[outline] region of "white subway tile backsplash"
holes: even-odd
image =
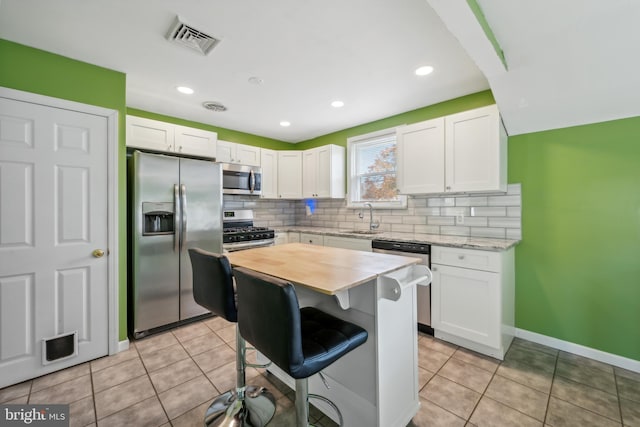
[[[427,224],[432,225],[444,225],[442,226],[450,225],[454,225],[455,223],[455,218],[453,217],[437,216],[431,216],[427,217]]]
[[[456,216],[460,215],[469,216],[470,214],[470,208],[466,207],[443,207],[445,208],[441,208],[441,215],[444,216]]]
[[[492,196],[488,197],[488,206],[520,206],[521,202],[521,198],[520,195],[507,195],[505,196]]]
[[[521,184],[509,184],[507,193],[499,195],[493,194],[467,195],[469,194],[434,196],[409,196],[407,209],[374,209],[373,214],[374,221],[380,220],[380,231],[395,232],[399,236],[406,234],[409,239],[415,235],[437,234],[478,237],[522,239],[521,220]],[[369,213],[367,209],[347,209],[345,200],[325,199],[316,201],[316,209],[313,215],[306,216],[305,201],[262,200],[255,197],[224,195],[224,207],[234,209],[253,209],[257,225],[274,227],[294,225],[328,227],[336,227],[343,230],[368,229],[369,223]],[[358,218],[361,211],[364,218]]]
[[[414,225],[410,224],[391,224],[391,232],[398,232],[413,233],[414,231]]]
[[[507,189],[507,195],[520,195],[521,193],[521,184],[519,183],[515,184],[508,184]]]
[[[407,224],[418,224],[423,225],[421,224],[426,224],[427,220],[427,216],[406,216],[402,217],[402,223]]]
[[[403,222],[403,218],[400,216],[381,216],[383,217],[379,217],[381,222],[384,223],[395,223],[399,224]],[[374,218],[376,218],[375,215]]]
[[[465,216],[463,219],[461,224],[456,223],[458,224],[456,225],[463,225],[471,227],[486,227],[488,224],[488,218],[486,217],[477,217]]]
[[[414,215],[423,216],[437,216],[441,215],[441,208],[439,207],[426,207],[424,208],[415,208],[414,211]]]
[[[422,207],[426,207],[427,205],[427,200],[424,198],[409,197],[407,203],[408,201],[408,206],[409,208]]]
[[[506,207],[472,207],[470,216],[502,216],[500,217],[506,216]]]
[[[522,231],[520,228],[514,229],[516,228],[512,229],[506,229],[506,238],[508,239],[521,240],[522,238]]]
[[[521,216],[521,207],[519,206],[510,206],[508,207],[507,208],[507,216],[512,217],[516,217],[520,218]]]
[[[455,200],[455,206],[488,206],[488,197],[484,196],[472,196],[470,197],[457,197]]]
[[[443,226],[441,227],[440,228],[440,234],[445,235],[466,236],[470,236],[470,229],[469,227],[457,226]]]
[[[506,235],[504,228],[477,227],[473,227],[471,231],[471,235],[475,237],[500,238],[504,239]]]
[[[489,224],[488,222],[489,227],[510,228],[520,228],[520,218],[493,217],[489,217]]]
[[[427,199],[427,206],[430,207],[455,206],[455,198],[451,197],[439,197],[437,198],[431,197]]]
[[[415,225],[414,227],[414,231],[415,233],[428,234],[440,234],[440,226],[428,225]]]

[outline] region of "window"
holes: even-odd
[[[396,137],[395,128],[359,136],[348,139],[348,207],[361,207],[365,203],[371,203],[374,207],[395,208],[406,208],[406,196],[399,195],[396,185]]]

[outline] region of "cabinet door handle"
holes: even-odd
[[[438,271],[437,267],[432,267],[431,270],[434,271]]]
[[[458,259],[461,260],[462,260],[466,257],[463,255],[458,255]]]
[[[451,187],[450,186],[446,186],[446,190],[451,190]]]

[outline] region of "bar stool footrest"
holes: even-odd
[[[339,427],[343,427],[343,419],[342,414],[337,405],[327,398],[323,396],[315,394],[309,393],[308,395],[308,399],[317,399],[323,401],[334,409],[338,416],[338,421],[339,419],[338,425]]]

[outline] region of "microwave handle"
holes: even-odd
[[[253,193],[255,189],[255,175],[253,170],[251,170],[249,174],[249,178],[250,192]]]

